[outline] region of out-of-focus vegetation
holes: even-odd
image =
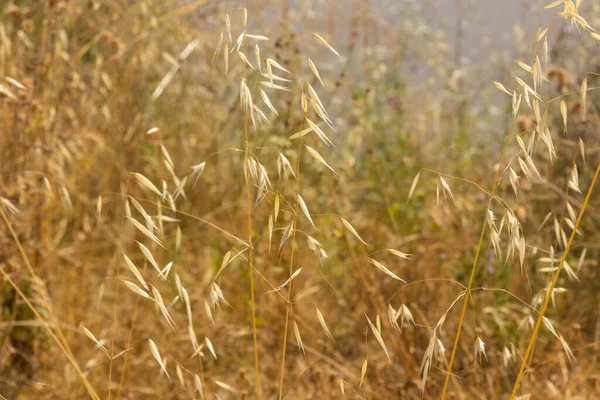
[[[0,5],[0,326],[0,396],[7,399],[286,398],[510,398],[594,398],[600,391],[598,373],[600,334],[598,254],[600,197],[593,191],[600,139],[598,86],[600,2],[567,0],[547,4],[557,16],[538,28],[506,22],[515,46],[489,49],[487,56],[473,59],[461,55],[461,29],[451,41],[427,15],[428,2],[295,1],[25,1],[10,0]],[[460,1],[463,25],[476,23],[476,2]],[[534,15],[546,4],[523,7]]]

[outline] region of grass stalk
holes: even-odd
[[[537,321],[531,336],[512,390],[511,396],[511,400],[514,399],[518,390],[528,359],[532,354],[537,335],[549,303],[552,297],[552,294],[557,282],[581,222],[583,216],[600,172],[600,162],[597,167],[591,183],[579,213],[573,230],[570,236],[563,254],[557,269],[554,275],[550,286],[546,293],[545,299],[538,316]]]
[[[253,342],[255,369],[255,373],[256,395],[258,400],[261,400],[260,379],[260,372],[259,353],[257,333],[256,311],[255,292],[254,274],[253,251],[253,245],[252,210],[251,185],[249,173],[250,149],[248,126],[249,122],[249,113],[246,108],[244,116],[244,138],[245,144],[244,155],[245,175],[247,198],[247,220],[248,242],[248,266],[250,285],[251,307],[251,312],[253,336]],[[247,78],[247,66],[244,64],[243,80]],[[244,38],[244,53],[247,54],[247,38]]]
[[[500,160],[498,165],[486,208],[484,220],[478,242],[469,280],[464,298],[451,355],[449,360],[443,387],[441,398],[444,399],[446,395],[450,378],[452,374],[452,368],[456,353],[465,316],[471,289],[473,284],[479,258],[484,238],[487,225],[487,216],[492,204],[502,171],[502,167],[506,153],[512,134],[518,112],[518,109],[510,126],[502,148]]]

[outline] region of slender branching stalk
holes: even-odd
[[[284,330],[282,349],[282,353],[280,373],[279,392],[279,400],[283,399],[283,387],[285,372],[285,363],[287,347],[287,340],[289,328],[289,318],[292,305],[292,301],[293,279],[291,279],[294,271],[293,269],[295,249],[295,244],[294,246],[297,231],[296,227],[299,209],[299,202],[298,197],[300,189],[300,173],[301,157],[303,145],[303,140],[300,140],[298,147],[298,156],[296,166],[296,199],[293,217],[293,231],[291,241],[291,251],[289,267],[289,274],[290,280],[286,304],[286,310]],[[301,129],[303,128],[303,123]]]
[[[522,362],[511,393],[511,400],[514,399],[518,390],[528,359],[532,354],[533,347],[536,341],[536,338],[555,287],[575,237],[577,233],[583,216],[600,173],[600,162],[597,167],[584,201],[580,210],[572,232],[553,278],[551,284],[546,293],[544,301],[539,313],[537,321],[529,341],[525,354],[523,355]]]
[[[253,245],[252,211],[251,184],[249,173],[250,152],[249,133],[249,112],[246,108],[244,118],[244,132],[245,148],[244,155],[245,175],[247,198],[247,219],[248,241],[248,262],[250,286],[251,306],[251,312],[253,336],[253,341],[255,368],[255,376],[256,392],[257,400],[261,398],[260,382],[259,353],[257,334],[256,309],[255,296],[254,270],[253,255],[254,250]],[[244,53],[247,54],[247,38],[244,38]],[[247,66],[244,64],[243,78],[246,79],[247,73]]]
[[[502,148],[500,160],[498,165],[485,212],[484,220],[480,234],[476,251],[466,292],[464,298],[453,347],[451,355],[449,360],[443,387],[441,398],[444,399],[446,395],[450,378],[452,375],[452,368],[458,346],[460,336],[466,313],[468,302],[471,295],[470,292],[473,284],[477,266],[484,238],[487,225],[487,215],[492,205],[498,185],[507,148],[510,141],[516,120],[516,116],[519,110],[516,110],[513,119]]]

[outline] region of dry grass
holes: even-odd
[[[589,399],[600,393],[598,375],[600,332],[598,262],[600,230],[594,186],[600,170],[598,90],[600,3],[565,0],[547,5],[559,14],[537,30],[516,26],[513,52],[499,51],[491,61],[462,59],[459,41],[454,51],[417,2],[405,1],[370,5],[360,2],[187,1],[170,4],[152,1],[33,2],[22,0],[0,6],[0,268],[0,398],[207,398],[550,398]],[[461,22],[471,23],[477,7],[461,1]]]

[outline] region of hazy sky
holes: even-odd
[[[556,10],[543,10],[544,5],[549,1],[541,0],[434,0],[435,8],[432,12],[432,16],[446,32],[448,41],[454,46],[457,30],[458,14],[463,22],[463,37],[461,55],[476,58],[488,52],[490,48],[503,49],[509,49],[514,48],[513,26],[518,22],[529,31],[528,41],[540,24],[547,26]]]

